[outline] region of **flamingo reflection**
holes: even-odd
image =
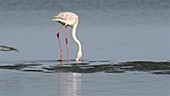
[[[59,91],[60,95],[58,96],[81,96],[81,74],[77,73],[59,73],[59,87],[60,93]]]

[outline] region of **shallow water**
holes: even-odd
[[[47,2],[47,0],[0,0],[0,45],[5,45],[17,48],[20,52],[0,52],[0,96],[114,96],[170,96],[170,76],[169,78],[170,71],[169,67],[170,53],[170,2],[167,0],[116,0],[109,1],[105,0],[94,0],[90,1],[84,0],[77,1],[75,0],[64,2],[57,0],[51,0]],[[63,61],[63,65],[60,65],[59,56],[59,48],[56,36],[57,31],[62,27],[62,25],[51,21],[52,17],[62,11],[67,11],[65,10],[76,12],[80,18],[80,22],[77,31],[77,36],[80,40],[83,46],[83,62],[78,66],[74,60],[75,56],[76,58],[77,46],[71,38],[71,32],[69,32],[69,44],[71,61],[69,62],[73,65],[67,65],[67,60]],[[66,60],[65,35],[64,32],[61,36],[62,45],[63,45],[64,58]],[[123,60],[124,62],[130,65],[121,65]],[[137,61],[136,63],[128,62],[126,61]]]
[[[100,73],[87,74],[83,73],[50,73],[28,72],[24,72],[5,70],[0,70],[0,95],[3,96],[56,96],[107,96],[115,95],[122,96],[137,96],[135,95],[142,96],[168,96],[170,93],[169,94],[170,82],[169,84],[170,79],[169,76],[165,75],[155,75],[142,73],[134,74],[127,73],[119,74],[113,74],[107,73],[107,74],[102,72]]]
[[[83,59],[94,60],[114,60],[118,61],[141,60],[152,60],[154,61],[169,60],[170,56],[170,41],[170,36],[169,27],[170,23],[168,10],[158,9],[160,10],[116,10],[105,13],[98,11],[87,11],[77,12],[80,16],[80,22],[77,31],[77,38],[81,41],[83,48]],[[56,33],[62,26],[56,22],[52,22],[51,18],[59,12],[48,10],[50,11],[43,10],[33,11],[35,10],[22,11],[24,10],[17,11],[1,11],[0,24],[1,29],[0,36],[0,44],[10,46],[16,47],[20,52],[19,53],[15,52],[8,53],[4,52],[0,52],[1,57],[0,59],[4,61],[23,60],[55,60],[59,59],[59,47],[58,42],[56,38]],[[76,57],[77,47],[71,36],[70,27],[69,29],[69,38],[70,58],[73,59]],[[61,34],[61,40],[63,47],[64,60],[66,58],[65,33]],[[90,14],[91,18],[87,18]]]
[[[78,64],[74,61],[70,61],[70,64],[68,64],[66,59],[61,66],[60,61],[54,60],[30,60],[28,61],[0,61],[0,95],[3,96],[57,96],[110,96],[114,95],[125,96],[137,96],[135,95],[142,96],[167,96],[170,94],[169,90],[170,86],[169,79],[170,81],[169,73],[170,75],[170,62],[152,62],[148,61],[122,62],[116,63],[112,61],[89,61],[85,60]]]

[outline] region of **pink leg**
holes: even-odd
[[[62,46],[61,45],[59,33],[57,33],[57,36],[60,48],[60,59],[62,62],[62,56],[63,58],[62,53]]]
[[[66,26],[66,40],[65,38],[66,42],[67,55],[68,65],[69,63],[69,53],[68,40],[68,31]]]
[[[57,36],[60,48],[60,61],[64,60],[61,58],[63,58],[62,51],[62,46],[60,40],[60,35],[59,37],[60,33],[61,31],[62,33],[63,29],[67,26],[65,25],[64,24],[63,28],[61,28],[59,32],[58,31]]]

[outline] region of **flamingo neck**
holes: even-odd
[[[76,35],[76,31],[78,23],[78,22],[72,26],[72,35],[73,39],[76,43],[78,45],[78,49],[76,61],[80,61],[80,60],[82,56],[82,47],[80,42],[77,38]]]

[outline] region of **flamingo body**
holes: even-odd
[[[75,23],[78,23],[79,20],[77,19],[79,19],[77,15],[75,13],[71,12],[63,12],[59,13],[56,17],[55,15],[52,20],[55,21],[56,21],[64,25],[70,26],[74,26]]]

